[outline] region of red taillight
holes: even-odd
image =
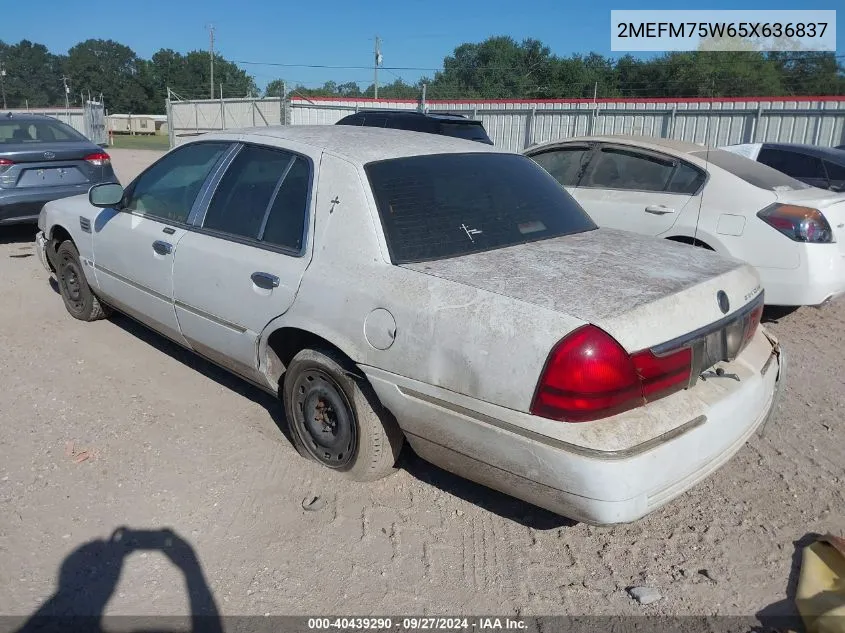
[[[830,243],[834,241],[830,225],[822,212],[817,209],[795,205],[776,203],[757,213],[759,218],[789,238],[794,241],[812,243]]]
[[[10,166],[14,164],[13,161],[12,161],[8,159],[0,158],[0,166]]]
[[[630,356],[613,337],[591,324],[580,328],[561,340],[552,351],[540,379],[531,408],[531,414],[562,421],[581,422],[608,417],[640,406],[686,387],[690,378],[692,355],[688,347],[664,356],[656,356],[647,350]]]
[[[84,160],[90,163],[95,166],[104,166],[110,164],[110,157],[107,153],[99,152],[85,156]]]
[[[764,305],[762,300],[759,305],[753,309],[746,319],[743,341],[743,347],[752,339],[761,321]]]
[[[642,382],[642,393],[646,402],[658,399],[685,388],[689,384],[692,361],[692,348],[686,347],[663,356],[656,356],[649,349],[633,354],[632,359]]]

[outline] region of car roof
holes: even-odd
[[[538,144],[528,149],[533,150],[545,147],[550,147],[560,144],[578,142],[601,142],[623,144],[670,153],[678,156],[690,154],[708,149],[706,145],[672,139],[633,135],[597,135],[593,136],[587,136],[573,137],[550,142]]]
[[[767,143],[762,144],[765,148],[778,149],[796,152],[836,162],[836,163],[845,164],[845,151],[831,147],[821,147],[808,144],[786,143]]]
[[[408,117],[425,118],[463,122],[470,124],[480,124],[480,122],[468,118],[464,115],[448,113],[441,113],[421,112],[417,110],[375,108],[369,109],[362,109],[347,116],[361,116],[370,113],[381,113],[399,117],[404,116]]]
[[[476,153],[485,152],[510,153],[475,141],[440,135],[418,133],[404,130],[358,126],[312,125],[308,126],[275,126],[251,128],[204,134],[191,141],[216,139],[237,140],[244,136],[259,137],[269,145],[275,145],[274,141],[284,141],[309,147],[315,150],[323,150],[347,159],[354,163],[362,164],[382,160],[422,155],[453,153]]]
[[[0,112],[0,121],[35,121],[33,120],[42,121],[47,120],[58,121],[56,118],[45,115],[25,112],[10,112],[4,113]]]

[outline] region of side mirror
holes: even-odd
[[[96,185],[90,188],[88,195],[90,204],[96,207],[103,208],[109,208],[116,207],[123,200],[124,190],[120,184],[114,183]]]

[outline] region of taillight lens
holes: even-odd
[[[759,218],[780,232],[794,241],[809,243],[830,243],[834,241],[831,228],[825,216],[817,209],[795,205],[781,204],[774,204],[757,213]]]
[[[692,353],[688,347],[658,358],[648,350],[630,356],[612,336],[592,325],[586,325],[576,330],[559,342],[551,352],[539,381],[531,408],[532,414],[551,419],[570,422],[583,422],[607,417],[635,408],[684,388],[688,385],[691,371]]]
[[[110,164],[110,157],[107,153],[99,152],[85,156],[84,160],[95,166],[104,166]]]
[[[0,158],[0,176],[10,169],[14,163],[8,159]],[[10,179],[14,176],[7,176],[0,179],[0,186],[12,184]]]
[[[745,327],[745,331],[743,341],[743,348],[752,339],[760,324],[764,307],[763,301],[760,301],[759,305],[753,309],[749,315],[744,319]]]

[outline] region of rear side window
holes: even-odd
[[[211,201],[202,227],[241,237],[253,239],[258,239],[264,218],[279,182],[293,158],[292,154],[267,148],[246,145],[238,154],[221,180]]]
[[[453,137],[492,144],[482,124],[478,123],[454,123],[446,121],[441,121],[438,127],[440,134]]]
[[[387,114],[381,113],[366,113],[364,116],[364,126],[371,127],[385,127],[387,124],[388,118]]]
[[[363,124],[363,115],[353,114],[342,118],[335,124],[339,125],[362,126]]]
[[[608,148],[603,148],[592,164],[586,179],[582,186],[643,191],[663,191],[667,184],[674,170],[674,164],[670,161],[663,160],[653,156],[624,149]]]
[[[565,147],[545,152],[530,157],[554,177],[562,186],[575,186],[588,159],[591,151],[589,147]]]
[[[303,245],[305,224],[309,197],[310,169],[308,162],[303,157],[296,157],[279,188],[270,210],[261,239],[265,242],[300,252]]]
[[[666,188],[666,192],[690,195],[696,194],[704,182],[706,174],[702,171],[685,163],[680,163],[675,170]]]
[[[756,161],[725,150],[711,149],[691,152],[690,155],[709,162],[717,167],[730,173],[750,184],[759,188],[771,191],[784,190],[800,190],[810,188],[808,185],[777,170]]]
[[[398,264],[447,258],[591,230],[597,227],[580,206],[548,173],[527,157],[502,153],[472,153],[432,155],[402,158],[370,163],[365,167],[378,208],[392,261]]]
[[[843,191],[845,188],[845,166],[828,161],[824,161],[825,166],[831,189],[838,191]]]
[[[778,149],[769,149],[764,147],[759,153],[757,160],[762,163],[797,179],[826,179],[821,159],[796,152],[786,151]]]

